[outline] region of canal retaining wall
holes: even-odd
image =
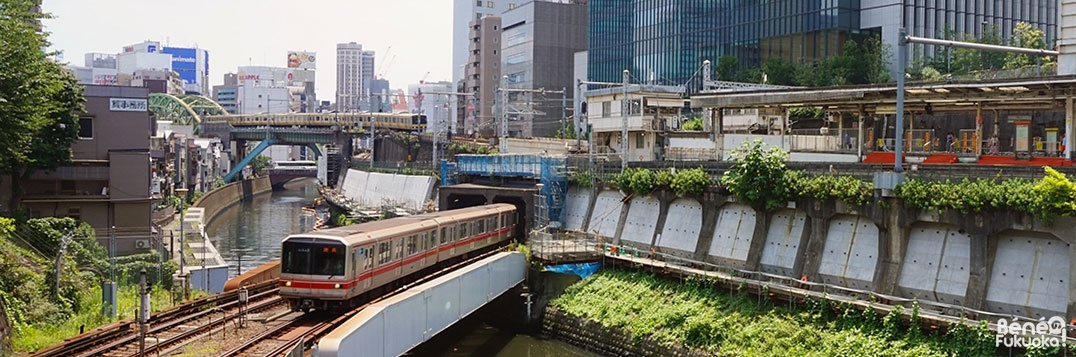
[[[634,338],[629,331],[614,327],[606,327],[594,321],[569,314],[555,307],[545,307],[542,322],[542,331],[547,336],[571,343],[573,345],[607,356],[659,356],[682,357],[707,357],[712,355],[704,351],[688,349],[681,346],[674,346],[664,345],[650,337]]]
[[[272,188],[269,176],[262,176],[251,179],[233,182],[225,185],[206,193],[193,203],[192,207],[200,207],[204,208],[205,223],[209,223],[223,209],[242,200],[262,193],[271,192]]]
[[[979,212],[964,214],[954,211],[926,211],[907,207],[897,198],[880,198],[870,205],[854,207],[839,202],[804,199],[788,203],[786,207],[770,212],[758,212],[732,197],[709,192],[700,197],[682,197],[661,190],[647,196],[629,197],[609,187],[571,188],[567,195],[566,227],[596,235],[604,241],[699,261],[901,297],[932,301],[978,310],[1033,318],[1076,315],[1076,270],[1069,266],[1076,253],[1076,219],[1067,216],[1048,224],[1020,212]]]
[[[206,227],[224,208],[259,194],[271,192],[272,188],[269,177],[265,176],[247,180],[236,181],[206,193],[181,215],[180,221],[185,247],[181,254],[176,254],[174,259],[185,259],[183,273],[189,280],[189,288],[214,293],[222,292],[228,279],[229,268],[227,263],[209,239],[205,231]]]

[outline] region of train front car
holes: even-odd
[[[342,238],[330,237],[312,237],[308,235],[292,235],[282,242],[280,286],[279,295],[288,301],[290,308],[294,311],[308,311],[312,309],[328,309],[341,304],[346,304],[349,289],[351,288],[347,274],[348,251],[346,242]]]

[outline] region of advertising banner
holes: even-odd
[[[316,56],[314,52],[292,51],[288,51],[288,57],[287,68],[294,68],[314,70],[316,66],[315,59]]]
[[[197,83],[197,49],[191,48],[164,47],[161,52],[172,56],[172,69],[179,74],[180,77],[186,84]]]

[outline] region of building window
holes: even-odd
[[[645,134],[642,132],[638,132],[635,139],[636,143],[636,149],[640,149],[644,148],[645,138]]]
[[[79,117],[79,130],[78,137],[81,139],[93,139],[93,119],[90,117]]]
[[[492,1],[487,1],[487,7],[490,8],[494,8],[494,2]]]
[[[516,4],[514,3],[509,3],[508,5],[508,9],[510,10],[516,8]]]
[[[525,58],[525,54],[523,53],[517,53],[515,54],[509,55],[506,59],[506,64],[512,65],[513,64],[518,64],[524,62]]]
[[[611,102],[606,101],[601,103],[602,107],[602,118],[606,118],[610,117],[611,113]]]
[[[478,0],[476,5],[477,7],[481,7],[483,4],[484,3],[480,0]]]
[[[508,83],[518,83],[524,81],[525,77],[525,72],[516,72],[518,73],[514,73],[507,75],[507,79]]]

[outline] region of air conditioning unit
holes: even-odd
[[[148,240],[137,240],[136,239],[135,244],[136,249],[150,249],[150,241]]]

